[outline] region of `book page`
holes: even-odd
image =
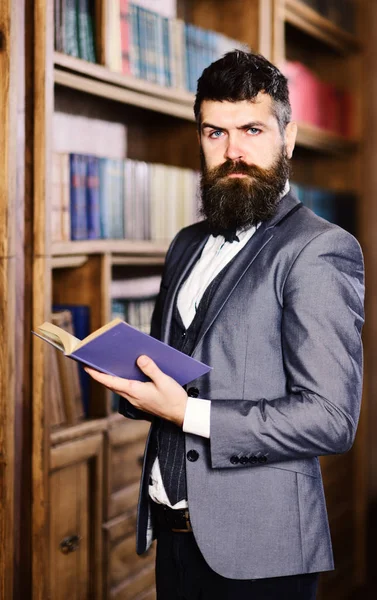
[[[50,341],[53,345],[61,350],[66,354],[71,354],[80,342],[80,340],[71,334],[59,327],[49,322],[45,322],[40,326],[36,328],[40,336],[48,341]]]

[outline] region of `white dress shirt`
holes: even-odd
[[[189,327],[196,313],[197,308],[204,293],[210,283],[219,273],[238,253],[246,244],[258,228],[254,226],[245,231],[237,232],[239,242],[227,242],[223,236],[210,236],[199,259],[178,294],[177,305],[181,318],[186,329]],[[211,401],[198,398],[188,397],[183,427],[182,431],[210,438],[210,417]],[[151,473],[151,483],[149,487],[149,495],[155,502],[165,504],[173,508],[187,508],[187,501],[183,500],[172,506],[167,496],[162,480],[158,458],[156,458]]]

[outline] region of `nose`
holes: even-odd
[[[237,160],[241,160],[245,158],[243,149],[236,139],[229,136],[228,141],[228,143],[225,152],[225,158],[231,160],[235,161]]]

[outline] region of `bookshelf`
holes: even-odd
[[[111,312],[111,281],[115,278],[160,274],[168,242],[111,239],[53,242],[51,237],[52,157],[54,150],[54,111],[123,125],[127,133],[127,158],[198,170],[199,165],[193,109],[194,94],[109,70],[106,43],[108,1],[95,0],[98,65],[54,50],[54,1],[42,0],[24,7],[28,27],[25,32],[26,56],[24,70],[29,95],[25,113],[26,153],[27,205],[22,215],[26,232],[25,267],[16,275],[12,243],[22,245],[10,229],[1,238],[11,241],[8,248],[2,247],[2,280],[7,282],[8,295],[2,310],[7,316],[7,330],[1,333],[9,350],[8,383],[1,383],[2,397],[14,398],[15,374],[9,366],[15,361],[15,347],[10,335],[14,314],[15,289],[25,294],[26,324],[21,352],[30,353],[31,365],[16,376],[32,394],[25,406],[32,427],[29,439],[26,421],[22,424],[26,456],[28,438],[30,446],[29,492],[22,507],[31,506],[26,525],[27,549],[22,551],[25,575],[21,597],[43,600],[49,596],[57,600],[69,597],[71,589],[79,589],[79,598],[145,600],[153,598],[153,553],[140,559],[135,556],[133,534],[141,455],[147,430],[145,423],[133,423],[112,412],[110,395],[95,386],[91,389],[92,405],[89,417],[73,425],[50,429],[50,408],[47,393],[50,366],[45,346],[30,338],[30,329],[50,318],[53,303],[82,303],[91,306],[91,329],[108,322]],[[347,71],[357,73],[364,50],[360,40],[298,0],[178,0],[178,16],[192,24],[238,39],[278,63],[284,59],[301,60],[323,77],[341,84],[347,81]],[[341,574],[328,581],[329,591],[321,590],[321,600],[353,590],[364,576],[363,536],[356,537],[352,517],[355,506],[361,523],[365,515],[364,487],[355,500],[345,479],[363,451],[359,444],[351,456],[324,462],[323,468]],[[357,127],[350,138],[301,122],[293,171],[301,183],[360,193],[361,128]],[[1,142],[12,149],[11,123],[16,119],[15,109],[8,101],[15,88],[6,89],[0,83],[2,106],[9,106],[8,128],[0,133]],[[65,554],[59,545],[68,537],[77,538],[78,549]],[[347,539],[355,541],[351,554],[359,559],[346,563]],[[342,490],[353,499],[345,505],[337,503]],[[12,437],[12,413],[4,415]],[[7,16],[17,11],[7,0]],[[5,455],[12,459],[10,446]],[[15,181],[7,179],[10,189]],[[17,475],[24,472],[18,465]],[[5,506],[12,502],[7,496]]]

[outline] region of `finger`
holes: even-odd
[[[88,367],[84,367],[84,370],[94,379],[105,386],[115,390],[121,390],[126,392],[129,387],[129,380],[99,372],[99,371]]]
[[[141,355],[137,360],[137,364],[142,371],[157,385],[162,382],[162,379],[166,376],[158,367],[154,361],[145,355]]]

